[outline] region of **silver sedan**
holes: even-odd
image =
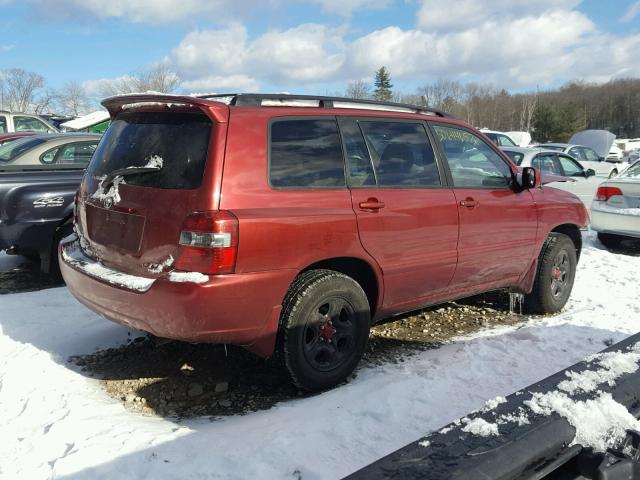
[[[591,207],[591,229],[597,231],[601,242],[608,247],[617,247],[624,238],[640,238],[640,161],[637,161],[619,175],[606,181],[599,186],[596,196]]]
[[[91,158],[101,138],[101,135],[91,134],[43,134],[22,138],[0,146],[0,168],[7,166],[39,166],[43,167],[50,166],[54,168],[58,166],[67,166],[71,167],[86,166]]]
[[[503,151],[519,166],[524,167],[528,166],[540,169],[543,177],[546,174],[550,175],[568,177],[568,182],[551,182],[548,186],[571,192],[579,198],[589,208],[597,190],[598,185],[607,178],[598,176],[593,169],[586,169],[576,160],[568,154],[553,150],[536,148],[510,147],[502,147]]]

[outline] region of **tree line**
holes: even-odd
[[[41,74],[18,68],[0,70],[0,110],[41,114],[50,113],[73,116],[77,116],[97,108],[98,99],[118,94],[149,91],[172,93],[178,86],[180,81],[177,75],[165,66],[161,65],[152,68],[113,79],[107,79],[99,81],[97,87],[97,98],[92,98],[80,83],[73,81],[68,82],[58,89],[50,88]]]
[[[532,92],[512,93],[492,85],[473,82],[463,83],[456,80],[442,79],[420,87],[411,94],[394,91],[390,73],[384,66],[376,72],[373,87],[363,80],[350,82],[344,93],[346,97],[400,102],[428,106],[445,111],[479,128],[488,128],[500,131],[531,131],[534,140],[541,142],[566,142],[574,132],[586,129],[602,129],[610,131],[620,138],[640,138],[640,79],[618,79],[599,84],[580,81],[572,81],[558,88]]]
[[[349,83],[343,95],[351,98],[401,102],[427,106],[445,111],[479,128],[485,127],[500,131],[529,131],[538,142],[567,141],[573,133],[589,128],[609,130],[619,138],[640,138],[640,79],[617,79],[601,84],[573,81],[558,88],[531,92],[513,93],[489,84],[443,79],[421,86],[413,94],[394,90],[390,71],[384,66],[376,70],[373,84],[360,80]],[[94,108],[100,98],[118,94],[145,91],[172,93],[179,88],[180,78],[163,64],[152,68],[113,79],[98,81],[95,98],[90,97],[81,84],[71,81],[57,89],[49,88],[41,74],[20,69],[0,70],[0,108],[17,112],[52,113],[75,116],[85,113]]]

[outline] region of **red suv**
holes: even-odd
[[[441,112],[416,106],[324,97],[240,94],[205,97],[138,95],[113,97],[102,102],[113,118],[85,174],[76,199],[75,233],[60,245],[60,262],[64,278],[75,298],[106,318],[163,337],[188,341],[237,344],[266,358],[279,350],[293,381],[304,390],[321,390],[347,379],[363,354],[371,324],[388,316],[502,287],[526,294],[525,303],[532,312],[560,311],[569,297],[581,248],[580,229],[587,224],[587,212],[577,196],[541,185],[538,171],[531,168],[519,169],[481,133]]]

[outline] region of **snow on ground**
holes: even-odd
[[[128,330],[102,319],[77,303],[64,288],[0,296],[0,426],[0,478],[131,478],[328,479],[339,478],[485,404],[487,400],[516,391],[603,349],[606,341],[616,342],[637,331],[640,307],[637,297],[640,257],[612,253],[600,247],[592,233],[585,233],[585,244],[572,297],[563,314],[531,321],[520,327],[503,327],[460,339],[439,349],[419,353],[402,363],[362,368],[353,382],[320,395],[283,402],[269,410],[212,420],[205,418],[185,421],[134,414],[106,395],[96,380],[87,377],[66,362],[68,356],[124,343]],[[0,255],[0,269],[14,261]]]

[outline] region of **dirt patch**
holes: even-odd
[[[69,361],[88,375],[99,379],[110,396],[123,402],[127,408],[144,414],[183,418],[208,415],[212,421],[218,417],[271,408],[275,403],[304,395],[289,383],[287,376],[276,359],[262,360],[240,348],[217,345],[166,342],[150,337],[141,336],[129,340],[126,345],[81,356],[70,357]],[[525,317],[509,311],[509,296],[505,293],[492,293],[414,312],[388,320],[372,328],[369,345],[361,366],[409,361],[411,355],[422,350],[439,347],[453,337],[500,325],[509,325],[522,322]]]
[[[31,260],[25,257],[19,257],[19,264],[0,272],[0,294],[6,294],[41,290],[48,288],[63,286],[64,282],[59,278],[55,278],[40,271],[40,265],[39,261]]]

